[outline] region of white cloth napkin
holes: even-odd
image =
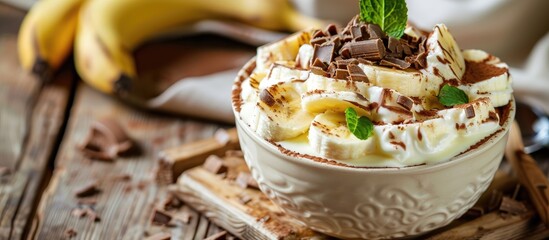
[[[508,0],[408,0],[409,20],[421,28],[430,29],[437,23],[446,23],[462,49],[476,48],[484,50],[500,58],[512,66],[511,71],[514,80],[513,85],[516,95],[536,104],[549,112],[549,19],[548,14],[549,0],[530,0],[526,1]],[[151,108],[212,119],[227,122],[233,122],[234,118],[230,104],[231,86],[238,69],[205,76],[192,78],[176,83],[159,96],[149,101],[146,105]],[[333,15],[333,6],[325,0],[309,0],[300,2],[298,9],[314,9],[306,12],[316,17],[350,19],[359,12],[356,1],[345,0],[337,3],[349,6],[340,8],[337,16]],[[225,34],[253,44],[260,44],[279,39],[283,35],[243,26],[233,25]],[[224,29],[215,24],[202,24],[193,30],[223,33]]]

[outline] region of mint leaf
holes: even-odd
[[[407,21],[407,8],[405,0],[359,0],[360,14],[360,20],[365,22],[372,23],[379,25],[383,31],[393,38],[399,39],[404,33]]]
[[[357,137],[358,139],[365,140],[372,136],[373,132],[374,125],[373,124],[367,117],[363,116],[359,117],[354,109],[349,107],[345,110],[345,114],[347,125],[347,126],[353,135]]]
[[[439,102],[445,106],[453,106],[455,105],[468,103],[469,101],[467,94],[462,90],[456,87],[451,86],[446,84],[441,89],[438,96]]]

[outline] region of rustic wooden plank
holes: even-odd
[[[298,239],[306,237],[315,237],[315,239],[326,239],[324,235],[314,232],[300,224],[294,219],[285,214],[259,191],[251,188],[243,189],[234,183],[234,179],[239,172],[247,170],[243,159],[238,157],[225,157],[225,163],[229,169],[225,177],[211,173],[200,166],[186,171],[178,180],[178,184],[170,186],[170,190],[189,205],[201,212],[212,221],[241,239]],[[245,203],[240,200],[244,196],[248,196],[251,200]]]
[[[39,205],[32,230],[32,236],[37,239],[62,239],[65,230],[71,227],[75,230],[79,239],[142,239],[149,227],[152,210],[165,195],[164,187],[156,185],[154,178],[155,157],[159,150],[178,145],[184,142],[211,137],[218,127],[216,124],[180,119],[173,117],[156,115],[141,111],[119,102],[110,97],[91,89],[85,85],[81,85],[78,89],[67,132],[62,143],[60,154],[56,160],[56,165],[52,179]],[[141,149],[141,153],[135,156],[121,157],[112,162],[95,161],[87,159],[76,149],[76,145],[84,139],[92,121],[103,118],[115,118],[127,131],[129,136],[137,142]],[[75,189],[95,180],[102,193],[97,195],[95,210],[101,218],[101,222],[93,222],[85,218],[80,219],[71,215],[71,211],[78,206],[74,193]],[[131,174],[131,181],[118,181],[112,180],[121,174]]]
[[[69,100],[70,90],[75,75],[67,69],[60,73],[52,84],[43,86],[33,77],[23,71],[19,66],[16,49],[16,36],[3,36],[0,41],[0,91],[0,166],[8,170],[8,174],[0,178],[0,239],[21,239],[26,234],[25,230],[29,227],[37,200],[40,196],[44,178],[48,176],[48,165],[57,148],[58,139],[65,121],[65,115]]]

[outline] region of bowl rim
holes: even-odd
[[[272,143],[260,137],[254,132],[250,128],[240,117],[240,111],[237,111],[235,101],[240,101],[240,95],[234,96],[238,84],[242,84],[243,80],[247,78],[255,68],[256,57],[251,58],[238,73],[233,83],[232,92],[232,99],[231,104],[235,119],[236,125],[241,129],[258,144],[265,149],[283,159],[291,161],[298,164],[307,165],[311,167],[316,167],[325,169],[356,173],[380,173],[395,174],[436,171],[444,168],[448,168],[468,160],[474,160],[475,157],[489,150],[505,136],[507,136],[516,113],[515,99],[513,95],[511,98],[508,118],[501,127],[501,129],[491,135],[481,146],[459,154],[443,162],[400,167],[359,167],[345,166],[322,162],[299,156],[291,156],[280,151],[280,149]]]

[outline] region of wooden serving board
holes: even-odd
[[[258,190],[250,187],[244,189],[236,184],[235,177],[240,171],[248,171],[243,159],[239,157],[223,157],[228,170],[225,174],[214,174],[208,171],[202,166],[195,167],[184,172],[179,178],[176,184],[170,186],[170,191],[189,205],[203,214],[216,224],[242,239],[333,239],[325,235],[310,230],[286,214]],[[526,211],[516,214],[506,214],[496,209],[477,217],[465,216],[445,227],[434,231],[420,237],[420,239],[438,239],[442,240],[455,239],[543,239],[549,236],[549,232],[543,226],[536,217],[533,210],[528,207]],[[490,187],[481,198],[474,208],[480,208],[486,204],[494,191],[499,191],[507,196],[515,192],[516,181],[506,173],[499,171]],[[241,200],[248,197],[248,201]]]

